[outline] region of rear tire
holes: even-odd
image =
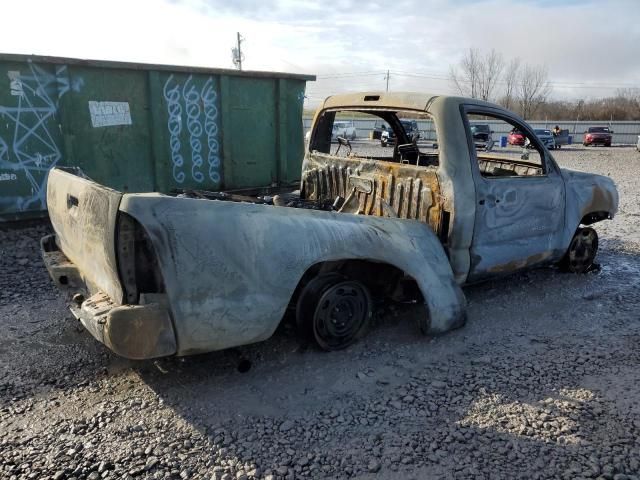
[[[586,273],[593,265],[598,249],[598,236],[596,231],[590,227],[579,228],[574,235],[567,251],[559,264],[562,271],[573,273]]]
[[[302,290],[296,308],[296,321],[299,333],[307,339],[313,339],[321,349],[329,351],[344,349],[363,336],[369,326],[372,317],[373,307],[371,296],[367,287],[358,281],[349,279],[337,273],[326,273],[318,276],[311,280]]]

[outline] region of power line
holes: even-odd
[[[319,75],[315,78],[320,79],[325,79],[340,78],[360,76],[373,76],[382,75],[386,72],[382,71],[369,71],[365,72],[358,72],[340,73],[323,75]]]
[[[388,82],[390,74],[402,77],[417,78],[422,78],[441,81],[448,81],[452,78],[443,74],[434,74],[418,72],[409,72],[397,70],[389,70],[387,71],[357,72],[353,72],[321,76],[317,76],[317,80],[347,78],[383,75]],[[559,88],[605,89],[616,88],[639,87],[640,83],[613,83],[603,82],[595,83],[558,81],[550,80],[548,83]],[[496,84],[506,84],[507,82],[503,80],[497,80]],[[463,79],[458,80],[463,83],[471,83],[470,81]]]

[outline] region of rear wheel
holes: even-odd
[[[585,273],[592,267],[598,250],[598,238],[597,233],[593,228],[585,227],[577,230],[564,257],[560,262],[560,268],[565,271],[573,273]]]
[[[296,321],[299,332],[305,337],[314,340],[320,348],[330,351],[342,349],[352,344],[366,332],[372,316],[372,301],[368,288],[359,281],[349,279],[337,273],[330,273],[320,275],[311,280],[303,289],[299,298],[296,310]]]

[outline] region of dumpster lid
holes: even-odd
[[[294,79],[308,81],[316,81],[315,75],[287,73],[283,72],[256,71],[214,68],[199,66],[177,65],[143,63],[87,59],[83,59],[64,57],[18,54],[0,53],[0,60],[8,61],[21,62],[47,63],[93,67],[136,70],[151,70],[196,73],[211,74],[257,78],[273,78]]]

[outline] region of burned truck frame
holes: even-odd
[[[176,196],[156,194],[121,194],[71,172],[54,168],[48,182],[48,207],[55,235],[42,240],[43,256],[53,280],[76,296],[71,309],[94,336],[123,357],[140,358],[199,353],[261,341],[272,335],[287,310],[294,312],[299,331],[327,350],[346,347],[366,332],[377,297],[423,302],[426,310],[419,327],[426,334],[437,334],[464,324],[465,300],[459,285],[545,263],[559,263],[564,269],[580,273],[590,267],[597,251],[597,234],[587,225],[615,216],[618,200],[614,183],[606,177],[561,169],[525,122],[501,107],[471,99],[414,93],[364,93],[329,97],[316,112],[303,163],[300,191],[250,197],[229,193],[184,192]],[[501,119],[524,131],[533,145],[535,162],[526,151],[513,158],[495,152],[477,152],[468,123],[473,115]],[[365,142],[353,143],[339,137],[337,145],[331,138],[333,122],[342,111],[370,115],[383,119],[395,132],[396,144],[383,155]],[[428,117],[435,125],[438,140],[420,144],[404,131],[399,118],[410,115]]]

